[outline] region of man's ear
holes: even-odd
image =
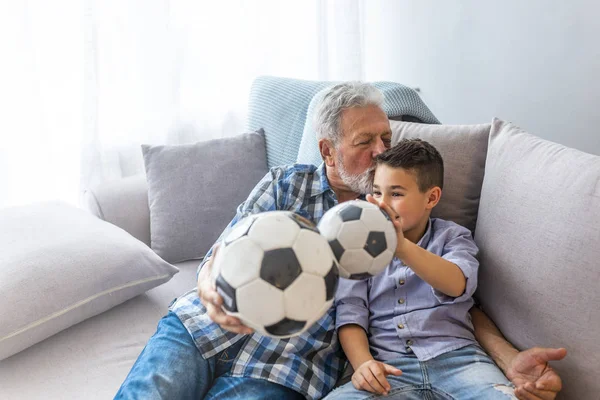
[[[324,139],[320,139],[318,143],[321,156],[324,161],[326,166],[331,167],[335,166],[335,148],[330,140]]]
[[[431,209],[435,207],[439,202],[441,198],[442,193],[442,189],[440,187],[436,186],[428,190],[427,207],[427,209]]]

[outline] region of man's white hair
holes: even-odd
[[[320,104],[316,110],[313,125],[316,131],[317,141],[321,139],[328,139],[337,147],[341,139],[342,133],[340,127],[341,114],[344,109],[355,107],[377,106],[382,109],[384,97],[381,91],[370,84],[356,81],[352,81],[339,84],[333,87],[326,92]]]

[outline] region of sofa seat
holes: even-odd
[[[158,322],[167,312],[167,307],[173,299],[194,287],[196,283],[196,271],[199,261],[195,260],[174,264],[181,270],[170,281],[107,311],[71,327],[19,353],[0,362],[0,400],[70,399],[112,399],[148,340],[155,333]]]

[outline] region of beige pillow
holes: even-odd
[[[482,183],[484,175],[490,124],[466,125],[444,125],[426,124],[398,121],[390,121],[392,133],[392,145],[405,138],[419,138],[428,142],[435,146],[443,158],[445,167],[443,192],[441,200],[432,212],[432,216],[453,221],[474,231],[476,224]]]
[[[150,248],[121,229],[97,218],[84,211],[62,203],[46,203],[0,210],[0,293],[2,297],[0,309],[0,361],[42,340],[83,320],[103,312],[127,300],[169,280],[179,270],[157,256]]]

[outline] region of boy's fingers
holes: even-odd
[[[368,383],[373,389],[375,393],[387,393],[387,390],[384,388],[369,368],[367,371],[363,372],[363,376]]]
[[[385,371],[386,374],[392,374],[390,375],[400,376],[402,373],[403,372],[399,369],[387,364],[383,364]]]
[[[382,364],[374,364],[370,366],[370,369],[374,377],[384,390],[385,392],[389,391],[391,387],[385,376],[385,369]]]
[[[375,390],[366,380],[361,374],[357,374],[355,373],[352,378],[353,383],[355,387],[359,390],[363,390],[368,391],[373,393],[377,393]]]

